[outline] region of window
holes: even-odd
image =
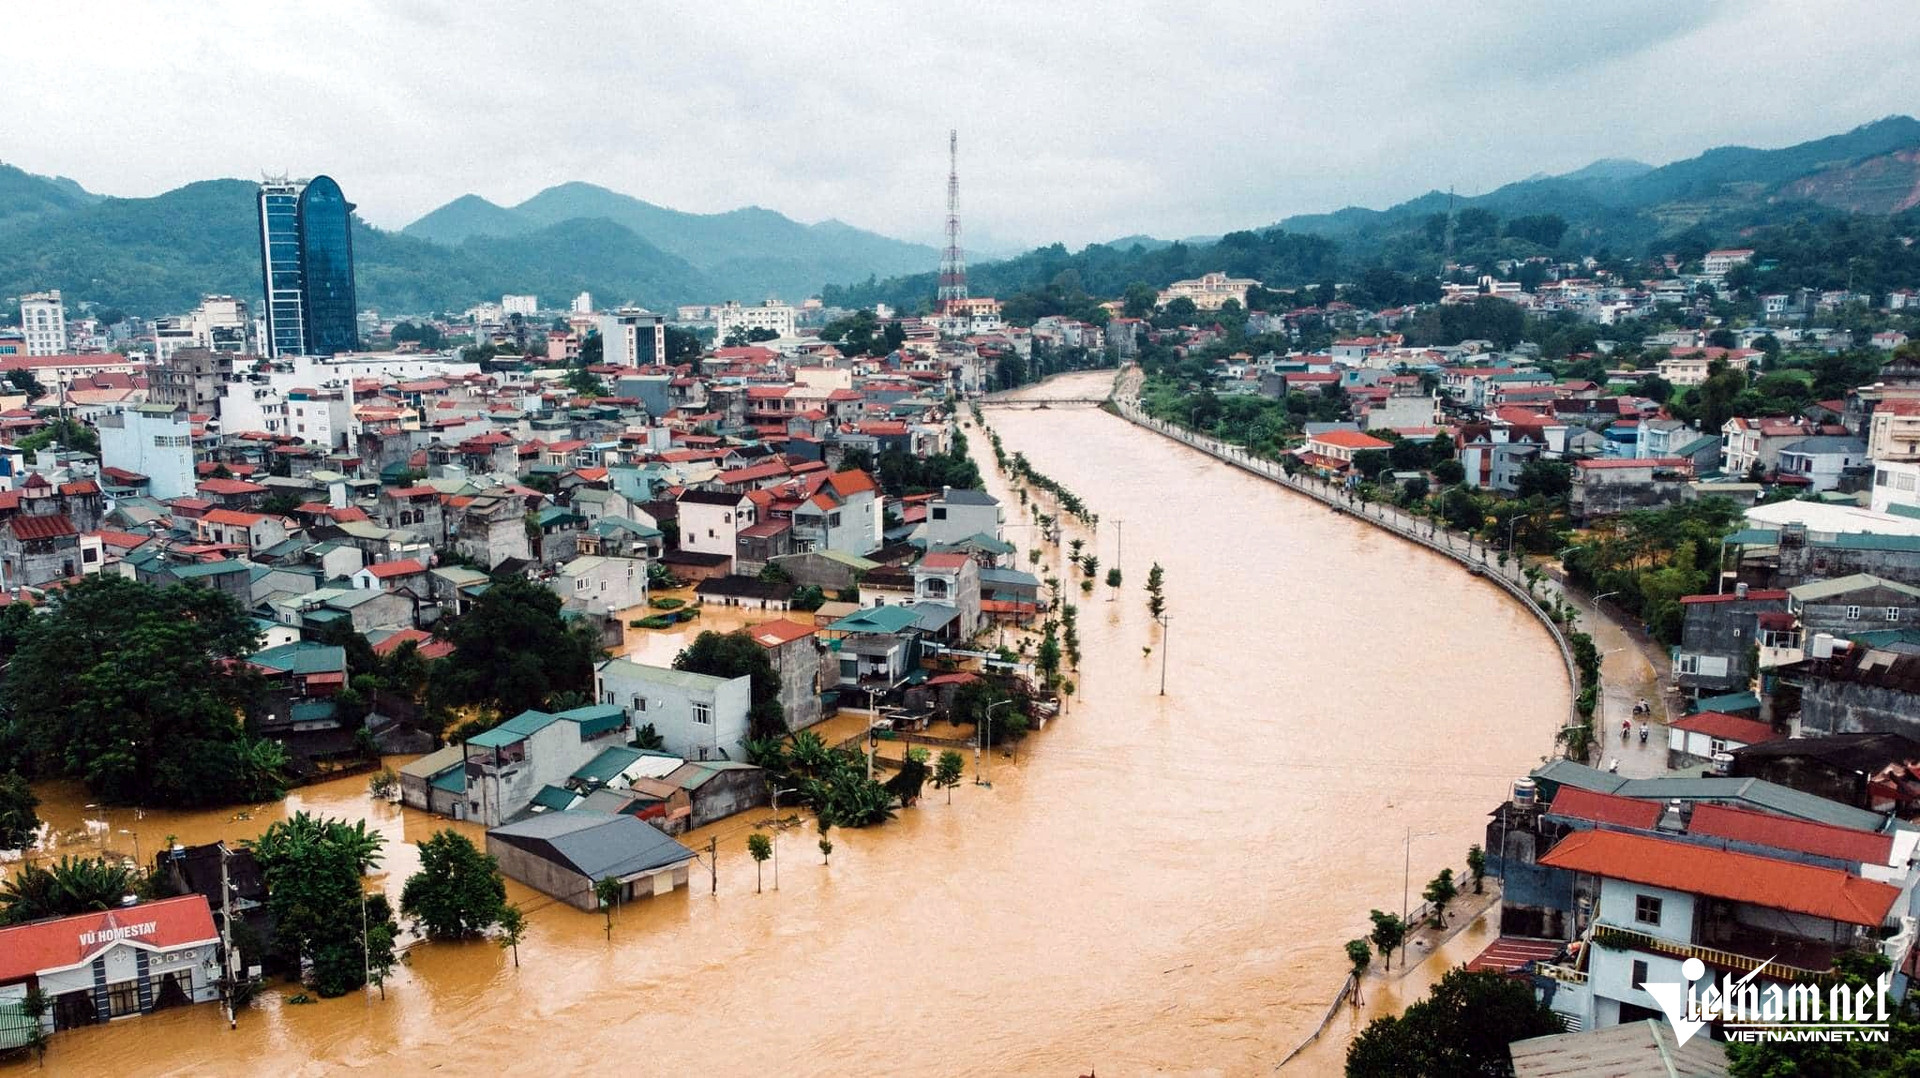
[[[1855,605],[1851,605],[1846,608],[1845,618],[1849,620],[1859,620],[1861,616],[1861,607]]]
[[[124,981],[108,985],[107,991],[110,1014],[115,1017],[137,1013],[139,1009],[138,998],[138,981]]]
[[[947,509],[944,507],[933,507],[930,511],[932,520],[943,520],[947,519]]]
[[[1645,895],[1635,895],[1635,922],[1656,926],[1660,924],[1663,900],[1657,897]]]
[[[1683,654],[1677,657],[1676,673],[1683,674],[1693,674],[1698,673],[1699,655]]]
[[[586,577],[579,577],[574,582],[574,591],[584,591],[589,589],[590,582]]]
[[[645,697],[636,693],[631,699],[632,700],[631,709],[636,712],[645,712],[647,709],[647,701]]]
[[[1894,606],[1886,607],[1885,620],[1889,622],[1896,622],[1900,621],[1900,608]]]
[[[711,725],[712,721],[710,705],[696,702],[692,706],[693,722],[700,725]]]
[[[1631,965],[1631,977],[1630,984],[1637,988],[1644,986],[1649,976],[1649,967],[1647,962],[1640,960],[1634,960]]]
[[[828,515],[827,521],[828,527],[838,527],[841,523],[841,515],[839,511],[834,511]]]

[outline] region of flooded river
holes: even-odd
[[[1080,495],[1103,520],[1093,549],[1126,576],[1118,601],[1078,598],[1086,667],[1070,714],[991,767],[992,785],[933,795],[883,828],[836,833],[832,865],[823,868],[811,827],[787,832],[761,895],[743,844],[752,819],[720,823],[717,897],[701,864],[693,888],[619,910],[609,943],[601,920],[508,885],[532,916],[519,967],[492,943],[418,945],[381,998],[371,994],[293,1007],[289,989],[266,992],[231,1033],[213,1005],[184,1009],[56,1036],[45,1065],[55,1074],[558,1074],[610,1068],[629,1073],[896,1075],[1263,1074],[1316,1023],[1346,971],[1343,941],[1362,934],[1369,907],[1399,909],[1404,835],[1411,828],[1414,889],[1442,866],[1458,866],[1508,782],[1539,762],[1568,703],[1560,661],[1542,627],[1493,588],[1446,562],[1094,409],[987,410],[1005,444]],[[389,838],[384,888],[397,899],[416,841],[446,823],[368,800],[357,778],[310,789],[246,817],[91,810],[70,790],[50,789],[45,809],[67,847],[154,848],[170,834],[187,843],[252,836],[286,809],[371,818]],[[1166,696],[1157,695],[1163,644],[1140,590],[1153,561],[1163,564],[1172,619]],[[1110,373],[1055,381],[1039,395],[1104,394]],[[1338,1070],[1337,1042],[1289,1067],[1303,1074]],[[977,433],[973,440],[994,493],[1008,496]],[[1008,534],[1025,552],[1036,533],[1023,527]]]

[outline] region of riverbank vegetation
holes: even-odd
[[[1495,1075],[1511,1073],[1508,1046],[1512,1041],[1566,1032],[1559,1019],[1545,1004],[1538,1001],[1530,984],[1493,971],[1473,972],[1459,967],[1445,974],[1425,998],[1410,1005],[1400,1016],[1384,1015],[1371,1021],[1348,1048],[1345,1071],[1348,1078],[1402,1078],[1409,1075]]]

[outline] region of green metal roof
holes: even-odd
[[[455,766],[444,770],[434,776],[430,782],[432,787],[445,791],[460,794],[465,793],[465,766]]]
[[[912,610],[897,605],[878,607],[860,611],[842,618],[826,626],[829,631],[856,633],[871,633],[894,634],[913,626],[919,621],[919,615]]]
[[[468,745],[486,748],[499,748],[514,744],[558,720],[559,716],[530,709],[482,733],[468,739]]]
[[[301,700],[293,703],[290,708],[290,719],[296,722],[310,722],[334,719],[337,715],[337,709],[333,700]]]
[[[249,572],[250,562],[238,560],[225,560],[221,561],[170,566],[169,571],[173,576],[183,579],[198,579],[218,576],[237,572],[244,573]]]
[[[1694,707],[1696,712],[1715,711],[1731,714],[1736,714],[1742,711],[1757,711],[1760,706],[1758,695],[1750,691],[1698,699]]]
[[[572,791],[553,785],[545,785],[531,798],[531,804],[554,811],[564,811],[572,805],[577,795]]]
[[[603,784],[609,782],[641,757],[639,750],[615,745],[604,750],[570,776],[571,780]]]
[[[1730,546],[1777,546],[1779,542],[1779,534],[1777,530],[1750,528],[1733,532],[1726,537],[1725,542]]]
[[[343,671],[347,668],[344,647],[323,645],[306,641],[297,641],[256,652],[248,661],[283,673],[304,674]]]
[[[620,707],[610,704],[593,704],[560,712],[558,718],[579,724],[581,739],[585,740],[621,727],[625,722],[625,713]]]
[[[1828,540],[1819,541],[1819,545],[1853,549],[1907,551],[1920,551],[1920,536],[1892,535],[1872,533],[1841,533]]]

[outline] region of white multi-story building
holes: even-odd
[[[636,663],[621,657],[600,664],[595,676],[597,698],[602,706],[610,705],[623,709],[629,727],[636,730],[652,725],[668,751],[687,760],[744,759],[749,727],[751,678],[744,675],[732,679]]]
[[[145,475],[149,481],[147,493],[161,500],[194,495],[197,482],[190,415],[185,405],[146,403],[101,415],[95,418],[102,465]]]
[[[768,330],[780,337],[790,337],[794,335],[795,313],[791,306],[774,300],[769,300],[754,306],[744,306],[733,300],[712,309],[712,318],[716,326],[716,339],[724,343],[729,334],[737,330],[743,331],[757,329]]]
[[[1883,460],[1875,463],[1870,508],[1874,513],[1890,513],[1897,506],[1920,513],[1920,461],[1903,461]]]
[[[635,366],[664,365],[666,360],[664,316],[643,309],[627,307],[596,319],[603,344],[603,364],[615,366]]]
[[[593,300],[590,292],[583,291],[574,297],[570,306],[570,313],[578,315],[584,315],[593,313]]]
[[[201,304],[189,314],[189,323],[195,345],[213,351],[245,353],[249,350],[249,333],[253,323],[246,301],[230,295],[204,295]]]
[[[502,296],[500,307],[505,315],[519,314],[525,317],[532,317],[538,311],[538,299],[536,295],[524,294],[507,294]]]
[[[29,356],[53,356],[66,354],[68,349],[66,322],[63,301],[59,289],[46,292],[29,294],[19,297],[22,324]]]
[[[1755,252],[1751,249],[1716,249],[1706,253],[1703,259],[1703,272],[1710,277],[1722,277],[1735,266],[1743,264],[1751,260]]]

